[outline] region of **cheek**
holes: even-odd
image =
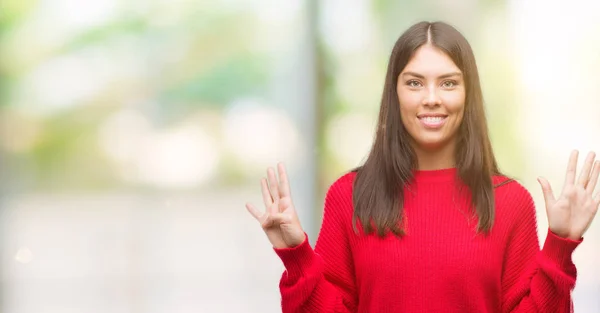
[[[408,94],[410,95],[405,95],[399,96],[400,109],[403,115],[405,114],[409,114],[416,115],[420,102],[419,97],[414,94]]]
[[[409,129],[410,129],[415,122],[414,120],[416,116],[417,112],[418,106],[412,105],[409,103],[405,102],[401,102],[400,107],[401,120],[405,127]]]
[[[445,96],[442,100],[447,110],[451,112],[456,114],[460,113],[461,115],[464,110],[465,104],[465,97],[463,93],[452,93]]]
[[[462,123],[463,125],[464,115],[462,111],[458,114],[457,113],[457,117],[451,128],[452,130],[451,129],[452,134],[458,134],[461,128]]]

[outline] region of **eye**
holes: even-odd
[[[412,88],[416,88],[422,86],[421,83],[415,80],[410,80],[406,82],[406,86],[407,85]]]
[[[457,84],[457,82],[453,80],[447,80],[442,83],[442,86],[445,88],[454,88]]]

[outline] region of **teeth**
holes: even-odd
[[[431,123],[435,123],[440,122],[445,118],[441,117],[422,117],[424,118],[420,118],[426,122]]]

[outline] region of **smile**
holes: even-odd
[[[439,115],[431,116],[433,115],[421,115],[423,116],[418,116],[418,118],[422,125],[427,128],[431,129],[435,129],[440,128],[444,125],[447,118],[447,116]]]

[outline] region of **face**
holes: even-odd
[[[413,140],[413,144],[416,149],[429,151],[436,150],[455,145],[458,130],[463,118],[465,102],[465,90],[463,74],[448,55],[432,45],[427,44],[419,47],[398,78],[397,93],[399,98],[401,117],[403,124]]]

